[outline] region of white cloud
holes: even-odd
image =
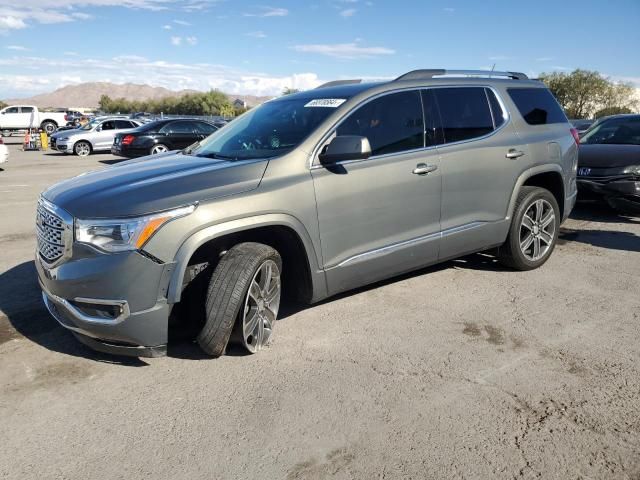
[[[258,38],[265,38],[268,36],[262,31],[253,31],[255,32],[250,32],[246,33],[246,35],[251,37]]]
[[[29,51],[29,49],[23,46],[15,45],[10,45],[6,47],[6,49],[16,51]]]
[[[18,1],[12,0],[0,0],[0,33],[15,29],[21,29],[32,23],[52,24],[91,19],[98,7],[119,7],[155,11],[166,10],[180,4],[191,4],[193,0],[22,0]],[[75,9],[85,9],[88,11],[75,11]]]
[[[191,23],[188,22],[183,20],[173,20],[173,24],[174,23],[178,25],[185,26],[191,26]]]
[[[313,88],[324,82],[317,74],[309,72],[278,76],[252,72],[222,65],[204,63],[184,64],[133,56],[122,56],[110,58],[65,58],[17,56],[9,59],[0,58],[0,84],[2,88],[0,98],[23,97],[51,91],[64,85],[100,81],[114,81],[118,83],[133,83],[164,87],[172,90],[191,89],[205,91],[215,88],[230,94],[279,95],[285,86],[304,90]],[[42,69],[32,75],[23,74],[33,65]],[[74,71],[71,77],[68,72]]]
[[[198,41],[197,37],[193,36],[190,36],[185,38],[186,42],[190,45],[195,46],[198,42]]]
[[[173,26],[166,24],[162,26],[162,29],[167,30],[171,30]]]
[[[25,22],[20,18],[10,15],[0,15],[0,31],[15,29],[21,29],[27,26]]]
[[[316,44],[298,45],[291,47],[293,50],[304,53],[315,53],[336,58],[347,59],[352,59],[369,58],[377,56],[396,54],[395,50],[385,47],[366,47],[354,42],[355,43],[335,44]]]
[[[280,8],[264,6],[260,7],[260,11],[256,13],[244,13],[243,16],[250,17],[280,17],[287,16],[289,13],[288,9],[284,8]]]
[[[176,46],[180,46],[182,42],[182,37],[178,36],[172,36],[170,40],[172,45]]]
[[[341,16],[346,18],[348,17],[352,17],[358,11],[354,8],[349,8],[351,9],[346,9],[341,11],[340,14]]]

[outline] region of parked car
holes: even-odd
[[[9,161],[9,151],[7,145],[5,145],[1,137],[0,138],[0,164],[3,164]]]
[[[67,126],[63,127],[59,127],[54,133],[49,136],[49,145],[52,150],[57,150],[57,142],[58,138],[63,137],[67,137],[71,135],[70,130],[80,130],[81,128],[85,129],[82,131],[89,131],[94,128],[103,121],[109,119],[113,120],[118,119],[123,117],[108,116],[96,117],[92,119],[87,123],[81,127],[80,125],[71,127]]]
[[[4,135],[16,130],[24,130],[30,128],[40,128],[48,134],[52,134],[59,126],[66,125],[65,112],[41,112],[36,106],[28,105],[14,105],[3,108],[0,112],[0,133]]]
[[[602,201],[617,209],[625,212],[640,213],[640,115],[631,114],[606,117],[593,126],[581,139],[579,153],[578,175],[577,180],[580,198]]]
[[[528,80],[524,74],[504,72],[417,70],[389,82],[364,84],[339,82],[272,100],[256,107],[190,149],[129,162],[61,182],[44,191],[38,205],[36,266],[45,304],[53,316],[83,342],[98,350],[140,356],[157,356],[166,352],[169,314],[185,329],[184,318],[203,319],[197,342],[210,356],[222,355],[230,339],[255,353],[271,339],[283,293],[311,303],[344,291],[463,255],[496,247],[499,260],[517,270],[531,270],[545,264],[556,244],[560,224],[571,212],[576,196],[577,136],[551,92],[540,82]]]
[[[183,149],[196,142],[204,139],[219,128],[203,120],[185,119],[172,119],[170,120],[160,120],[148,123],[130,131],[116,135],[111,150],[112,154],[129,157],[145,156],[175,150]]]
[[[108,118],[89,123],[79,129],[64,131],[61,136],[56,136],[55,143],[55,148],[59,151],[80,156],[87,156],[93,152],[104,151],[109,151],[116,134],[134,129],[140,125],[139,121],[134,120],[115,118]]]
[[[596,120],[588,119],[572,119],[568,121],[574,126],[578,132],[580,136],[581,135],[588,130],[595,121]]]

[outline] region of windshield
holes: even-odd
[[[333,98],[329,101],[311,100],[305,97],[267,102],[257,108],[253,109],[214,133],[191,150],[190,155],[238,160],[258,158],[270,158],[287,153],[297,146],[332,112],[346,100]]]
[[[91,120],[93,121],[89,122],[80,128],[80,130],[88,131],[92,129],[100,123],[100,121],[96,120]]]
[[[601,144],[640,145],[640,117],[632,118],[615,118],[595,123],[584,135],[581,139],[581,144]]]

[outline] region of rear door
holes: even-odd
[[[441,184],[438,155],[433,145],[425,145],[425,128],[420,90],[411,90],[385,94],[367,102],[349,114],[331,135],[357,135],[367,137],[372,147],[372,156],[366,160],[348,161],[328,166],[321,165],[316,157],[311,171],[315,190],[323,258],[329,290],[332,294],[435,262],[438,254],[440,222],[440,198]],[[420,173],[420,164],[430,168],[431,173]]]
[[[164,141],[170,149],[183,149],[192,144],[200,139],[194,121],[190,120],[178,120],[169,123],[162,128],[161,131],[165,136]]]
[[[508,226],[507,215],[510,198],[518,176],[530,165],[527,160],[528,147],[518,137],[502,101],[492,88],[480,86],[434,88],[433,92],[437,101],[444,140],[437,146],[441,157],[442,175],[442,230],[443,235],[440,260],[500,244],[506,237]]]
[[[36,113],[34,107],[28,106],[21,106],[20,109],[20,125],[24,126],[28,126],[30,128],[39,128],[38,118],[36,118]]]

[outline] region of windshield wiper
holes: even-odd
[[[214,159],[231,160],[235,160],[239,159],[237,157],[229,156],[214,152],[209,153],[198,154],[195,156],[202,157],[210,158]]]

